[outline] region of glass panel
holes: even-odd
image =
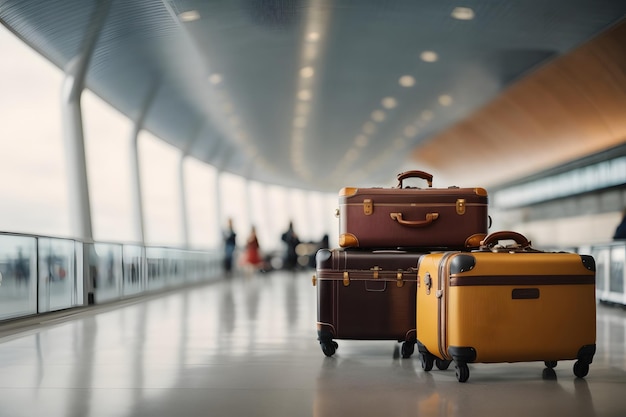
[[[596,286],[598,290],[602,291],[606,290],[606,278],[607,268],[609,253],[609,248],[603,247],[599,247],[597,248],[593,248],[592,253],[591,253],[595,260],[596,264]]]
[[[624,264],[626,261],[626,246],[618,246],[611,249],[610,276],[609,287],[610,291],[622,294],[624,293]]]
[[[123,248],[123,287],[122,291],[123,295],[131,295],[139,293],[145,288],[144,281],[144,270],[142,258],[142,247],[138,246],[125,245]]]
[[[0,319],[36,314],[36,242],[35,238],[18,236],[2,235],[0,239]]]
[[[95,244],[90,246],[89,258],[90,266],[95,267],[94,274],[94,281],[95,303],[117,299],[121,297],[123,276],[122,267],[122,248],[120,245],[108,244]]]
[[[163,288],[165,285],[165,274],[166,268],[163,248],[146,248],[147,276],[147,290],[153,290]]]
[[[39,312],[43,312],[54,311],[67,308],[72,307],[77,305],[75,263],[75,243],[70,240],[47,238],[39,238]]]

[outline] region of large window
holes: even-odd
[[[7,231],[62,235],[69,235],[68,201],[61,110],[61,90],[63,75],[59,70],[0,25],[0,53],[3,58],[0,67],[0,176],[0,193],[2,200],[0,207],[0,230]]]
[[[185,162],[185,180],[187,191],[186,195],[187,203],[187,213],[189,232],[190,245],[195,248],[217,248],[221,243],[221,236],[220,221],[217,214],[218,211],[216,195],[216,180],[217,174],[214,168],[199,161],[193,158],[187,158]]]
[[[181,199],[179,179],[180,152],[176,149],[155,137],[149,133],[144,131],[139,135],[139,148],[140,170],[142,185],[142,194],[144,206],[145,243],[152,245],[179,246],[183,244],[183,236],[181,216]]]
[[[130,136],[132,127],[129,120],[89,91],[85,91],[82,100],[85,144],[92,216],[94,240],[123,241],[136,241],[139,237],[134,235],[133,216],[130,163]]]

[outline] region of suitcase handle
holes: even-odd
[[[404,179],[411,178],[420,178],[426,180],[428,184],[428,187],[432,187],[433,175],[430,174],[423,171],[415,170],[403,172],[397,175],[398,183],[398,188],[402,189],[402,183]]]
[[[486,248],[492,246],[496,244],[501,240],[513,240],[517,243],[523,248],[527,248],[531,246],[531,242],[523,235],[519,233],[512,231],[497,231],[499,232],[494,232],[487,235],[480,244],[481,246]]]
[[[407,221],[402,218],[402,213],[390,213],[391,220],[397,221],[401,225],[409,227],[421,227],[426,226],[430,224],[439,217],[439,213],[434,212],[432,213],[426,213],[425,220],[415,221]]]

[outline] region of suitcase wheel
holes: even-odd
[[[589,364],[585,362],[577,361],[576,361],[573,367],[573,371],[576,377],[581,378],[583,378],[588,374],[589,370]]]
[[[406,341],[402,343],[401,351],[402,357],[403,358],[410,358],[411,356],[414,352],[415,346],[415,342],[410,342]]]
[[[418,356],[423,370],[427,372],[431,370],[432,370],[434,362],[434,357],[432,354],[420,352]]]
[[[558,362],[556,361],[544,361],[545,366],[550,369],[554,368],[556,367]]]
[[[437,358],[435,360],[435,366],[440,370],[447,370],[449,366],[451,363],[452,362],[448,360],[444,360]]]
[[[469,368],[467,364],[465,363],[461,363],[457,362],[455,367],[456,369],[456,375],[458,382],[464,383],[465,382],[469,379]]]
[[[337,347],[338,349],[338,344],[331,340],[330,341],[326,341],[320,342],[320,345],[325,356],[329,357],[333,356],[336,351]]]

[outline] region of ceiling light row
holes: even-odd
[[[393,142],[392,147],[394,149],[399,150],[409,145],[409,140],[415,138],[421,129],[425,127],[428,123],[434,117],[434,113],[430,110],[424,110],[413,124],[406,126],[403,130],[403,137],[396,138]],[[371,121],[365,123],[360,134],[357,135],[352,146],[347,152],[343,160],[352,159],[354,154],[357,149],[365,147],[369,144],[369,136],[375,132],[375,126]],[[475,17],[473,9],[466,7],[455,7],[451,13],[452,17],[459,20],[471,20]],[[437,52],[430,50],[425,50],[420,53],[420,58],[423,62],[430,63],[434,63],[439,60],[439,56]],[[401,76],[398,80],[399,85],[406,88],[410,88],[416,86],[416,80],[414,76],[407,74]],[[376,165],[382,164],[390,155],[390,149],[389,148],[368,164],[368,168],[372,168]],[[396,108],[399,104],[394,97],[386,97],[381,100],[383,108],[389,110]],[[383,122],[386,118],[386,113],[382,110],[376,109],[371,114],[371,120],[378,123]],[[443,94],[438,97],[438,102],[442,107],[447,107],[453,105],[453,98],[448,94]],[[347,159],[347,155],[351,155],[351,157]],[[344,166],[340,162],[339,166]]]

